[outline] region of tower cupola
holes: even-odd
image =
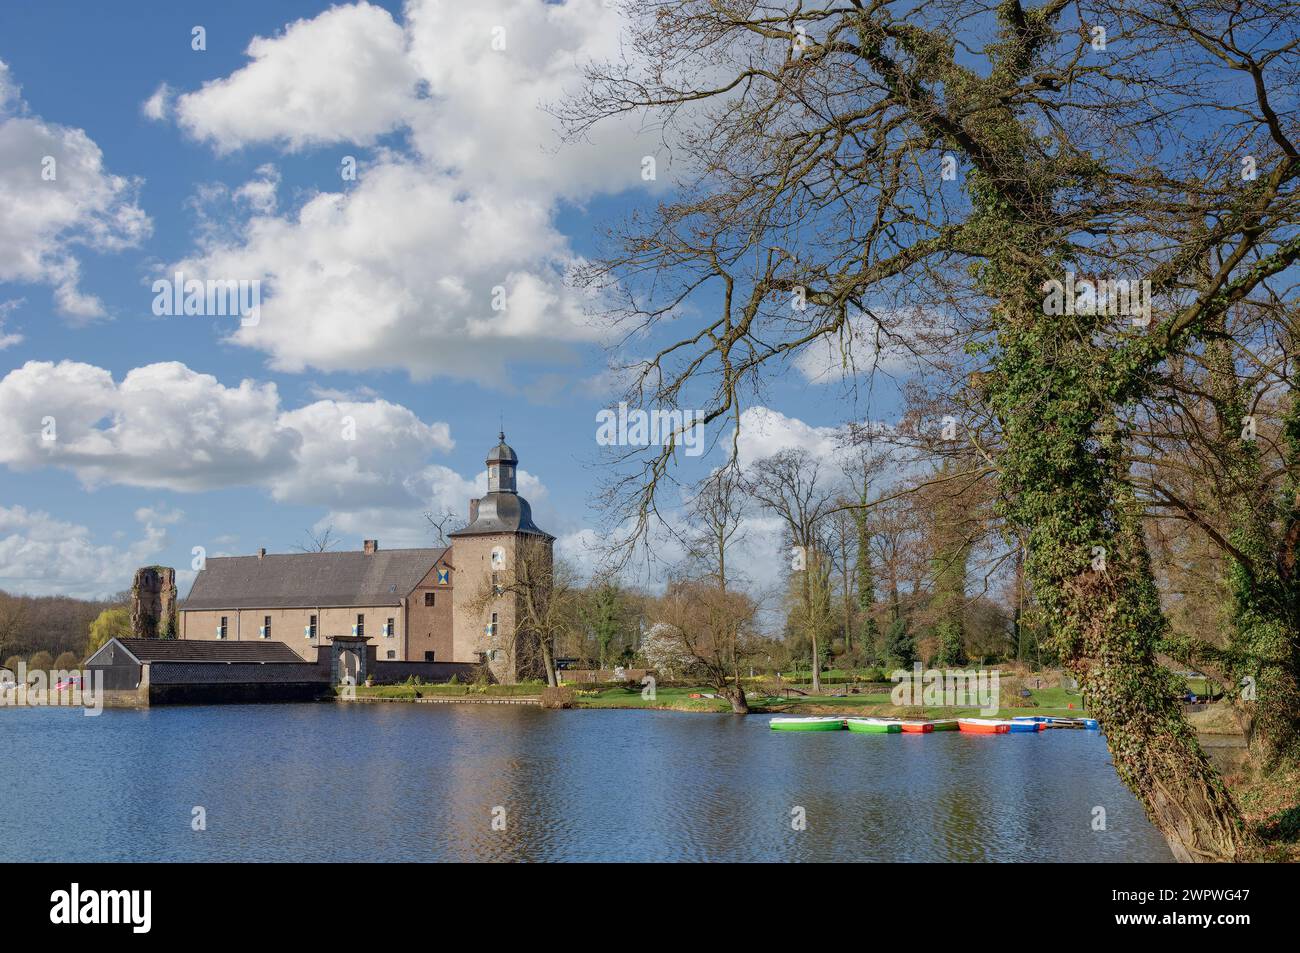
[[[516,472],[518,458],[515,452],[505,441],[504,432],[499,432],[499,444],[489,452],[486,462],[488,470],[488,493],[500,492],[505,493],[517,493]]]

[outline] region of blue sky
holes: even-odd
[[[478,4],[340,5],[302,2],[136,3],[129,9],[88,1],[0,7],[0,203],[0,346],[0,589],[92,595],[123,588],[136,565],[157,562],[187,570],[195,545],[215,554],[289,550],[308,527],[334,526],[349,549],[370,535],[395,546],[431,543],[421,512],[450,506],[461,513],[501,421],[519,454],[537,519],[579,564],[604,516],[591,505],[601,475],[594,414],[618,398],[601,380],[611,354],[593,322],[592,304],[564,279],[567,266],[598,251],[598,230],[671,189],[671,174],[650,185],[640,180],[641,157],[660,148],[632,122],[612,125],[584,144],[561,147],[540,101],[578,84],[577,62],[615,49],[618,21],[598,0],[552,5],[516,0]],[[754,438],[755,454],[795,444],[824,450],[844,419],[891,408],[847,405],[840,382],[817,371],[815,362],[790,368],[763,396],[767,429]],[[260,278],[266,287],[260,324],[242,332],[235,317],[155,316],[151,284],[179,267],[211,278]],[[755,567],[782,561],[768,538],[751,554]],[[345,416],[358,427],[354,445],[332,443]],[[59,173],[54,183],[41,179],[41,162],[52,153]],[[508,294],[506,314],[493,313],[490,289]],[[206,50],[191,49],[195,25],[205,29]],[[57,438],[41,441],[45,417],[55,418]],[[688,463],[693,473],[722,461],[716,455]],[[339,174],[348,155],[357,161],[355,181]],[[490,47],[500,25],[505,49]]]

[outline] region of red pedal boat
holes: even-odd
[[[970,733],[995,734],[1007,733],[1010,729],[1011,722],[1005,720],[966,718],[958,719],[959,731]]]

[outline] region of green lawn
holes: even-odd
[[[887,692],[840,696],[834,695],[750,698],[751,710],[762,713],[889,715],[909,714],[931,718],[979,716],[979,709],[934,707],[904,709],[893,706]],[[578,696],[574,706],[584,708],[656,708],[690,711],[730,711],[730,703],[723,699],[691,698],[691,694],[703,694],[713,690],[700,687],[659,687],[653,700],[645,699],[638,693],[616,687],[605,689],[593,696]],[[1078,693],[1059,688],[1032,690],[1026,705],[999,709],[997,717],[1020,715],[1080,716],[1084,714]],[[1072,702],[1076,708],[1067,707]]]
[[[540,694],[542,686],[533,684],[476,686],[470,685],[450,685],[446,684],[428,685],[397,684],[371,687],[356,686],[356,697],[369,697],[413,700],[420,697],[532,697]]]
[[[575,708],[664,708],[686,711],[730,711],[731,704],[724,699],[690,698],[690,694],[700,694],[713,691],[707,688],[689,687],[658,687],[653,700],[642,698],[640,691],[628,691],[620,687],[604,689],[594,696],[580,695],[575,699]]]
[[[978,715],[978,709],[933,707],[903,709],[892,706],[888,691],[859,694],[775,697],[750,698],[751,710],[763,713],[887,715],[911,715],[917,717],[964,717]],[[575,708],[639,708],[730,712],[730,703],[723,699],[691,698],[691,694],[704,694],[714,691],[706,687],[658,687],[654,700],[642,698],[640,690],[630,691],[620,686],[612,686],[598,691],[595,695],[579,695],[575,700]],[[357,687],[356,696],[405,700],[429,697],[530,697],[539,695],[543,686],[538,684],[475,686],[471,685],[400,685]],[[1086,714],[1079,691],[1054,687],[1032,690],[1029,699],[1016,699],[1024,704],[998,709],[997,718],[1017,715],[1080,716]],[[1188,679],[1189,689],[1199,694],[1205,692],[1205,679]]]

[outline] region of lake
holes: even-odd
[[[1168,849],[1111,767],[1104,740],[1097,732],[1063,730],[1000,736],[772,732],[765,717],[622,710],[549,711],[517,705],[321,704],[154,708],[146,711],[106,711],[99,717],[52,709],[0,710],[6,765],[0,777],[0,860],[125,861],[601,861],[1170,861]],[[191,829],[196,806],[206,813],[206,830]],[[1093,829],[1096,808],[1104,809],[1105,830]],[[791,829],[802,808],[806,829]]]

